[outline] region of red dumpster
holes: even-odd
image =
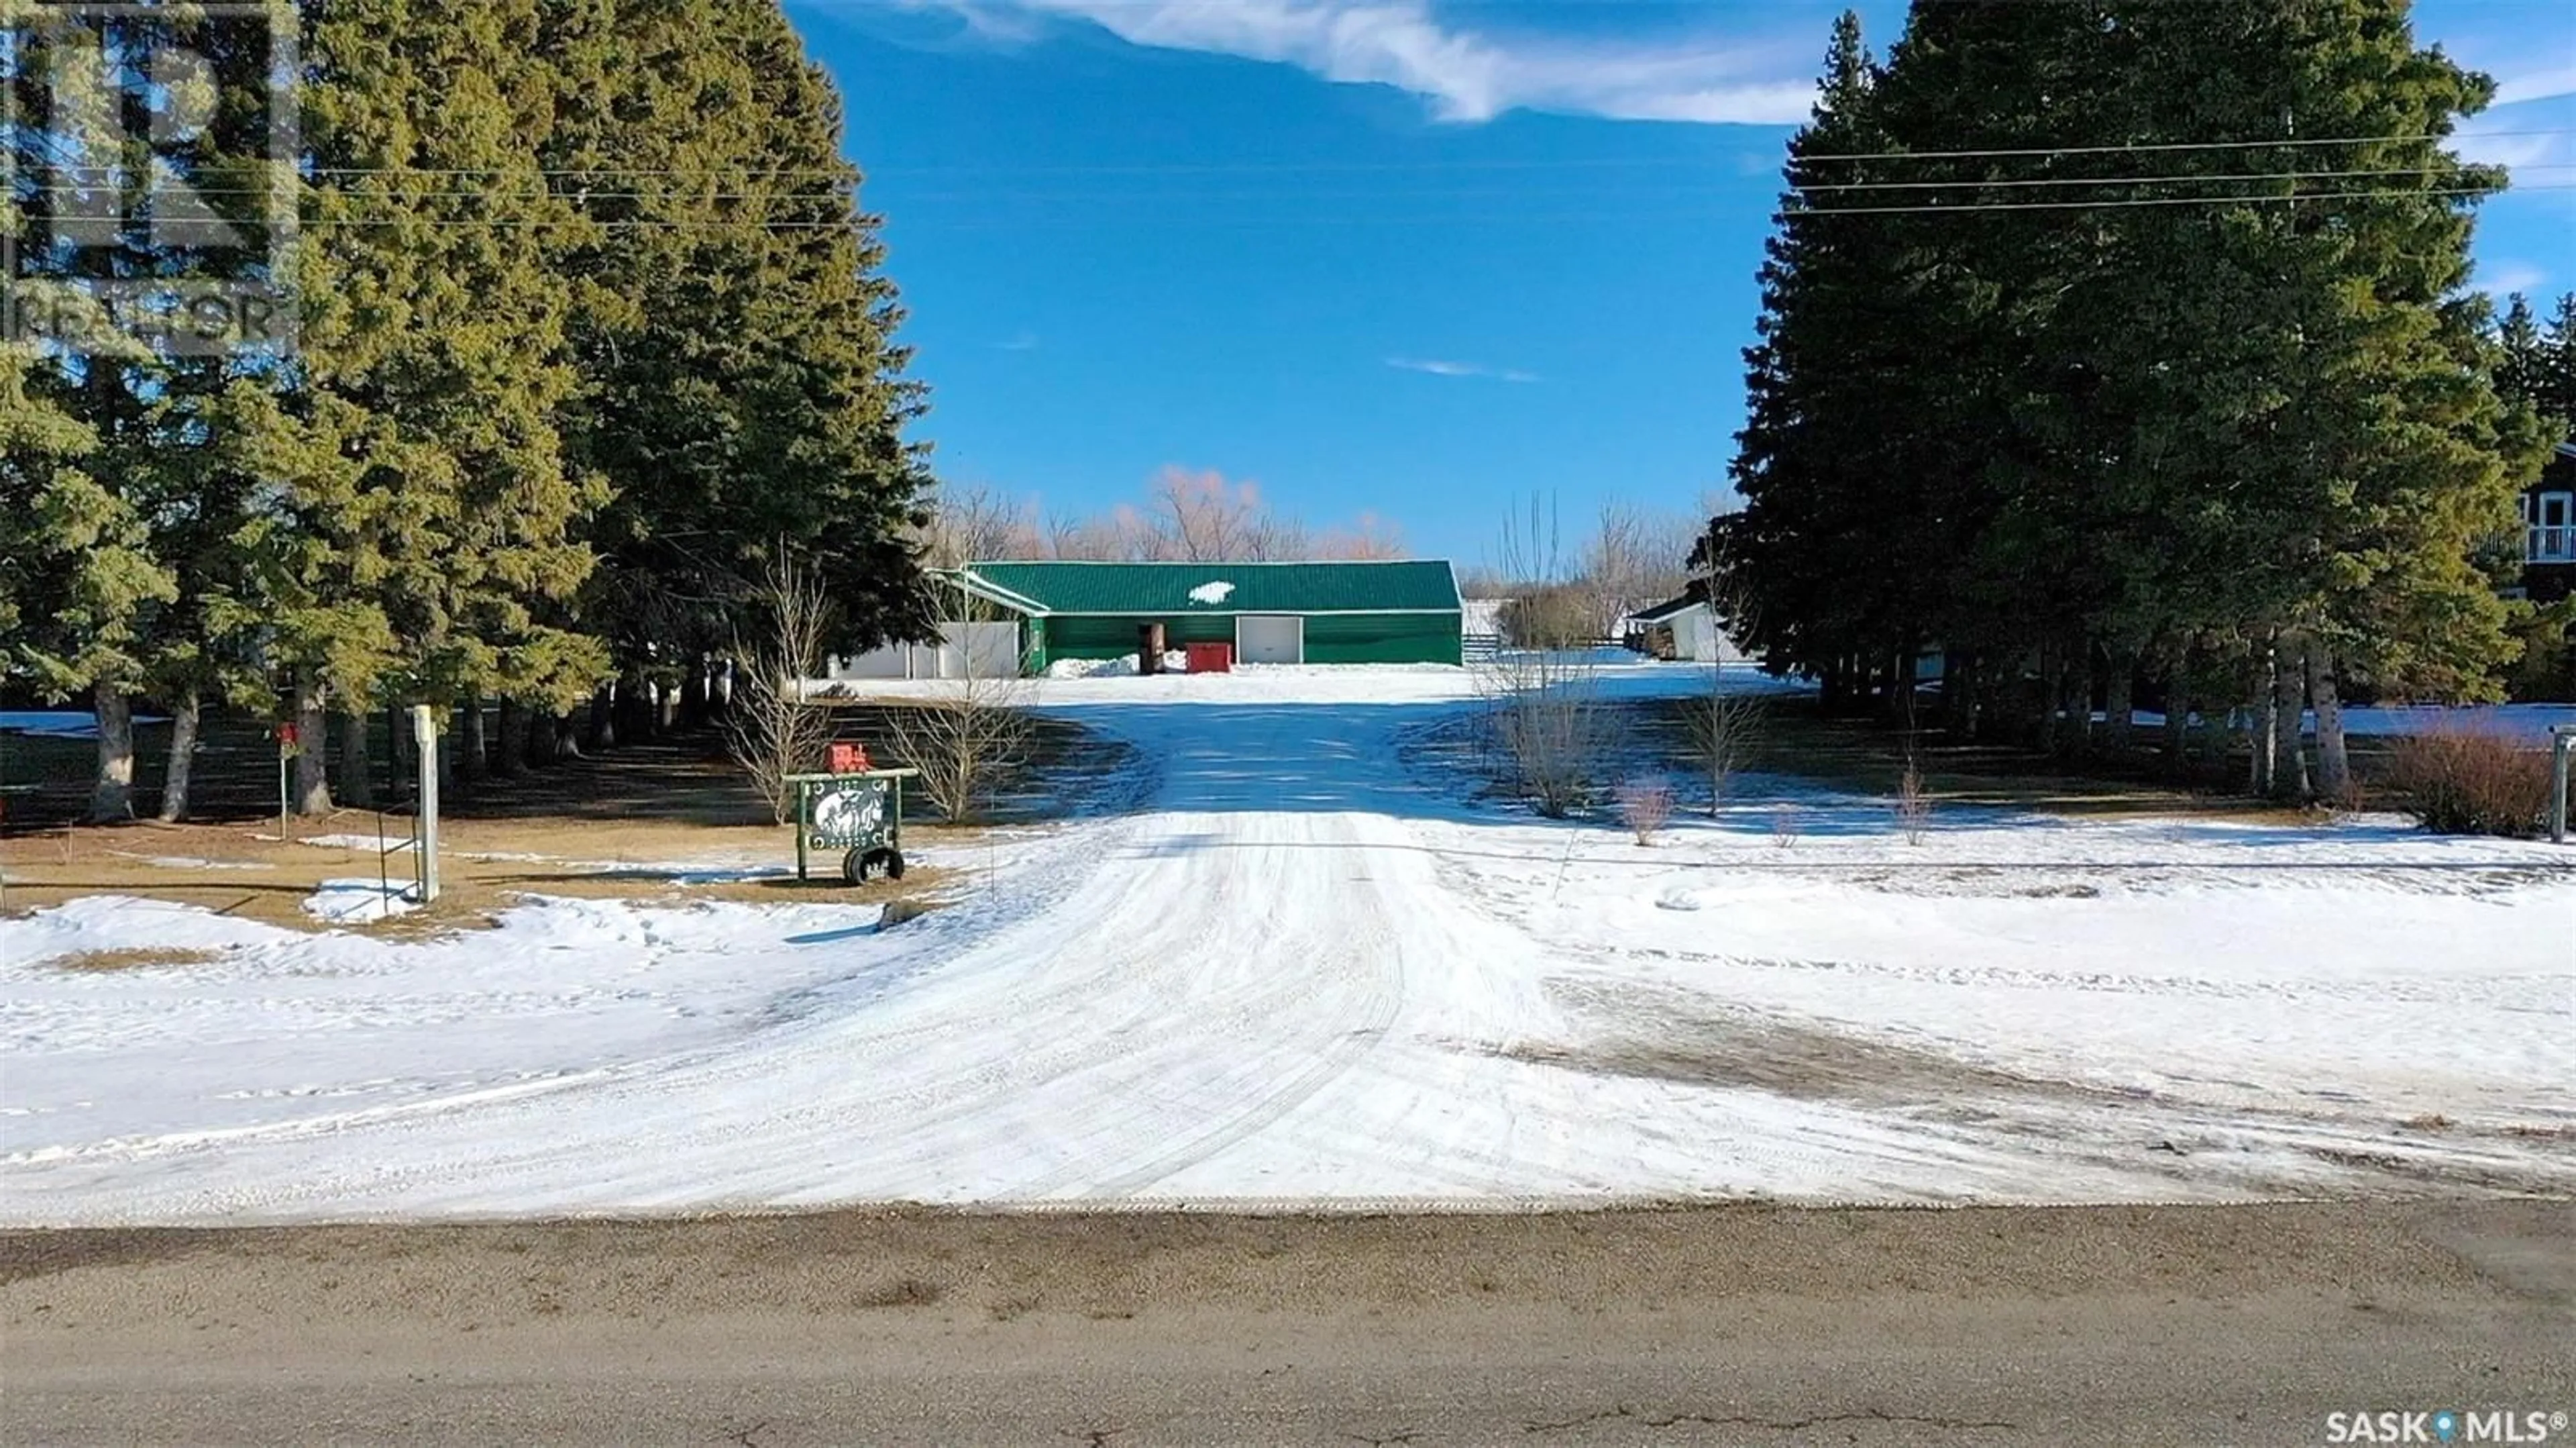
[[[1185,645],[1187,673],[1230,673],[1234,645],[1227,642],[1212,642],[1192,642]]]

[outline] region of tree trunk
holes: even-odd
[[[297,679],[294,703],[298,742],[292,768],[292,796],[295,814],[309,816],[328,814],[334,809],[327,776],[328,715],[325,690],[319,682],[306,673]]]
[[[432,713],[436,731],[434,765],[437,788],[444,809],[446,802],[459,798],[460,764],[460,734],[461,718],[454,708],[443,708]]]
[[[344,714],[340,721],[338,745],[338,790],[341,801],[348,806],[365,808],[374,806],[374,798],[368,729],[369,719],[366,710],[353,710]]]
[[[505,697],[499,701],[495,736],[490,762],[491,771],[497,778],[513,778],[525,772],[528,711],[519,701]]]
[[[615,716],[617,689],[614,682],[599,684],[588,707],[586,745],[590,751],[599,752],[617,748],[619,738]]]
[[[2115,754],[2124,755],[2132,749],[2134,718],[2133,692],[2134,662],[2115,656],[2110,660],[2105,678],[2105,721],[2103,735],[2105,748]]]
[[[412,783],[417,777],[417,741],[413,735],[411,710],[398,704],[388,705],[390,768],[391,779],[389,798],[397,801],[409,798],[414,788]]]
[[[490,777],[490,752],[486,709],[481,695],[477,694],[467,698],[461,707],[462,718],[460,764],[461,771],[469,786],[483,782]]]
[[[616,738],[630,744],[650,742],[654,736],[657,717],[653,700],[653,685],[640,669],[631,669],[617,678],[611,714]]]
[[[2231,741],[2233,709],[2215,713],[2209,700],[2198,702],[2203,714],[2199,739],[2198,760],[2214,778],[2223,777]]]
[[[2274,650],[2273,702],[2272,721],[2277,736],[2273,749],[2272,792],[2279,797],[2304,800],[2311,794],[2302,743],[2304,680],[2296,642],[2286,642]]]
[[[2042,751],[2053,753],[2060,749],[2063,737],[2058,718],[2066,688],[2064,660],[2054,648],[2042,650],[2040,669],[2039,707],[2037,747]]]
[[[2260,671],[2256,678],[2247,724],[2249,751],[2249,792],[2259,797],[2271,794],[2275,776],[2275,752],[2278,736],[2275,720],[2278,699],[2270,686],[2272,650],[2268,647],[2255,659]]]
[[[2347,802],[2351,784],[2348,752],[2340,706],[2339,687],[2332,660],[2324,645],[2312,642],[2305,655],[2308,691],[2317,716],[2318,762],[2317,787],[2327,800],[2339,804]]]
[[[2079,758],[2089,755],[2095,747],[2097,738],[2093,719],[2096,676],[2088,652],[2078,655],[2080,662],[2069,671],[2068,717],[2071,753]]]
[[[172,735],[158,814],[160,820],[174,823],[186,819],[193,764],[202,716],[202,703],[199,691],[191,686],[180,691],[174,702]]]
[[[707,675],[708,663],[704,655],[692,655],[688,662],[681,695],[681,719],[690,728],[704,727],[709,721],[708,701],[709,695]]]
[[[656,685],[659,711],[657,732],[667,734],[677,729],[681,715],[681,695],[677,683],[667,681]]]
[[[557,761],[584,758],[580,737],[580,730],[572,713],[553,716],[553,745],[551,756]]]
[[[134,748],[130,699],[121,686],[101,681],[93,690],[97,727],[96,772],[87,819],[100,823],[132,819],[132,796]]]
[[[2188,757],[2189,729],[2192,701],[2186,685],[2177,677],[2168,683],[2162,738],[2163,765],[2170,774],[2181,775],[2188,772],[2190,761]]]

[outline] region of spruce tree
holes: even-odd
[[[595,84],[573,90],[546,152],[549,168],[581,182],[575,199],[601,229],[573,261],[585,299],[574,337],[585,383],[569,423],[575,452],[616,490],[598,533],[605,559],[592,604],[612,628],[630,683],[677,683],[683,659],[726,647],[741,622],[746,588],[781,546],[812,563],[827,581],[846,626],[835,646],[853,650],[922,630],[924,606],[917,567],[903,541],[928,477],[921,449],[904,436],[924,402],[892,333],[901,320],[873,219],[856,209],[857,172],[842,159],[839,102],[772,0],[623,0],[575,46]]]
[[[2562,294],[2556,303],[2536,357],[2540,372],[2526,399],[2545,418],[2557,421],[2560,441],[2576,435],[2576,292]]]
[[[292,423],[269,460],[290,483],[292,524],[270,532],[267,565],[282,613],[275,654],[294,671],[293,696],[309,745],[297,772],[303,808],[327,808],[322,723],[334,695],[350,718],[392,690],[408,700],[455,704],[498,689],[531,694],[580,689],[604,667],[598,649],[561,620],[593,563],[579,529],[604,490],[564,462],[557,417],[575,382],[564,332],[572,295],[557,260],[580,222],[541,175],[536,153],[559,99],[544,24],[549,5],[515,0],[432,17],[399,0],[330,0],[310,7],[307,139],[315,156],[304,343],[298,373],[278,402]]]

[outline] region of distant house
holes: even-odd
[[[1632,648],[1661,658],[1709,663],[1742,662],[1746,658],[1718,622],[1702,590],[1696,586],[1690,592],[1638,612],[1624,622],[1623,640]]]
[[[2521,505],[2524,539],[2522,589],[2524,596],[2541,603],[2555,602],[2576,590],[2576,441],[2559,443],[2540,478],[2522,492]]]
[[[970,626],[1010,640],[1023,669],[1040,673],[1062,660],[1109,660],[1136,654],[1147,631],[1159,625],[1165,649],[1222,642],[1243,663],[1462,663],[1462,605],[1451,563],[1440,560],[1227,563],[1020,561],[975,562],[948,577],[987,620]]]

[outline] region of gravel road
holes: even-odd
[[[2576,1205],[2490,1202],[1849,1212],[1758,1207],[1519,1216],[1268,1217],[1189,1214],[866,1212],[652,1221],[0,1233],[5,1438],[12,1443],[890,1443],[1207,1443],[2324,1444],[2333,1411],[2576,1410]]]

